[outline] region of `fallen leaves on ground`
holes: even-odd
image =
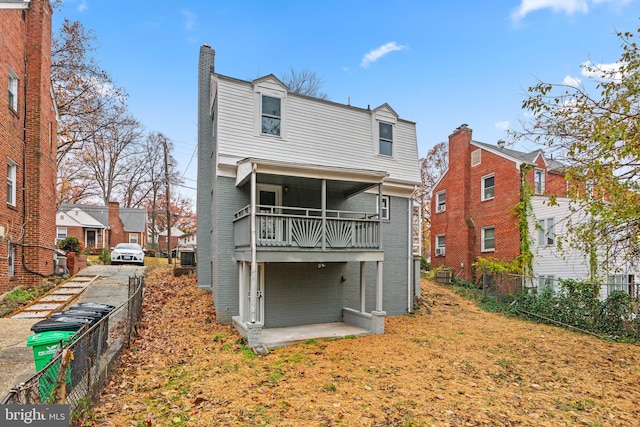
[[[422,280],[422,300],[415,314],[386,318],[385,334],[338,340],[317,340],[272,350],[266,357],[254,356],[231,326],[216,323],[210,292],[198,289],[194,276],[173,277],[167,268],[156,268],[148,273],[139,336],[131,343],[94,409],[79,422],[88,426],[203,426],[259,425],[282,426],[559,426],[640,426],[640,357],[637,345],[607,342],[575,332],[485,312],[444,287]]]

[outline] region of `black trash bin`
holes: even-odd
[[[107,346],[107,342],[109,330],[109,315],[115,308],[115,306],[107,304],[101,303],[85,302],[81,302],[69,307],[66,311],[85,311],[96,312],[101,313],[103,318],[101,326],[102,341],[101,351],[105,350]]]
[[[92,318],[80,317],[58,316],[42,320],[36,323],[31,327],[31,331],[37,334],[37,333],[51,331],[79,331],[82,327],[87,326],[92,322]]]

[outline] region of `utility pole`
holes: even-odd
[[[166,181],[166,204],[167,226],[167,246],[168,264],[172,266],[171,229],[172,225],[171,224],[170,194],[169,172],[168,169],[168,153],[167,142],[166,137],[164,139],[163,137],[164,153],[165,179]]]

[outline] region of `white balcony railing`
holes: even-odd
[[[321,209],[287,207],[281,206],[258,206],[256,216],[256,246],[261,247],[272,247],[318,249],[379,249],[379,232],[380,222],[377,214],[347,211],[327,210],[323,218]],[[248,206],[234,214],[234,222],[235,242],[237,246],[249,246],[250,207]]]

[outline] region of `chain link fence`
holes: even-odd
[[[2,400],[1,404],[68,404],[72,413],[86,408],[95,401],[106,381],[108,372],[124,349],[128,347],[137,327],[141,314],[144,285],[144,277],[130,276],[128,283],[128,300],[103,317],[90,327],[84,327],[65,342],[49,363],[28,380],[13,388]]]

